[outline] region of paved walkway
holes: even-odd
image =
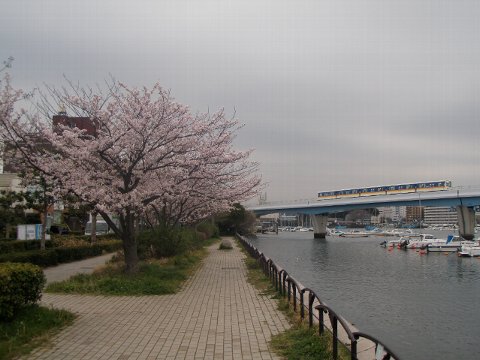
[[[62,281],[67,279],[76,274],[83,273],[92,273],[96,267],[103,265],[112,258],[115,253],[111,253],[109,254],[103,255],[80,261],[58,265],[58,266],[47,268],[43,270],[47,280],[47,284],[54,282]]]
[[[246,280],[246,270],[243,260],[244,256],[237,247],[229,251],[218,250],[218,244],[209,249],[210,253],[199,270],[187,282],[182,291],[174,295],[130,297],[115,297],[44,294],[42,302],[46,305],[67,309],[79,315],[75,323],[56,336],[53,346],[49,349],[40,349],[30,354],[29,359],[229,359],[276,359],[277,357],[268,350],[268,342],[272,335],[283,331],[289,327],[287,320],[277,309],[276,301],[266,296],[262,296]]]

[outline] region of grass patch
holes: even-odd
[[[178,291],[183,283],[195,270],[203,258],[207,253],[207,249],[199,249],[186,254],[180,255],[167,259],[146,261],[139,264],[139,272],[133,275],[129,275],[124,272],[124,267],[119,263],[109,264],[92,274],[80,274],[72,277],[65,281],[49,284],[45,291],[56,293],[67,293],[101,295],[124,295],[128,296],[173,294]]]
[[[241,243],[235,238],[234,242],[235,241],[241,252],[245,255],[244,262],[246,266],[247,270],[247,281],[260,291],[260,295],[272,295],[273,297],[277,297],[277,293],[267,277],[264,274],[257,260],[251,257],[249,253],[245,249]]]
[[[287,359],[295,360],[300,359],[304,360],[309,359],[332,359],[331,351],[329,349],[329,340],[324,336],[318,336],[315,327],[309,328],[307,324],[301,323],[295,324],[292,328],[272,337],[270,344],[273,350],[279,355]]]
[[[266,296],[270,296],[276,299],[279,295],[276,291],[274,287],[269,280],[264,274],[258,262],[247,254],[247,258],[245,258],[245,262],[247,269],[247,281],[260,291],[260,294]],[[244,248],[240,246],[242,249]]]
[[[48,344],[50,340],[59,330],[73,322],[75,315],[64,310],[57,310],[33,305],[22,308],[11,322],[0,322],[0,359],[4,360],[16,358],[21,355],[27,354],[33,349],[38,346]]]

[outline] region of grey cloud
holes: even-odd
[[[16,1],[3,6],[0,16],[0,59],[15,56],[14,67],[11,71],[16,85],[27,89],[43,83],[62,85],[62,74],[87,84],[101,83],[110,74],[132,85],[150,85],[157,81],[170,90],[177,100],[190,105],[194,112],[224,108],[228,115],[235,113],[244,126],[235,142],[241,148],[256,148],[253,158],[261,162],[260,168],[268,186],[269,199],[276,200],[313,196],[319,190],[448,177],[458,184],[478,184],[480,180],[479,122],[480,68],[480,32],[478,28],[480,2],[473,0],[408,0],[214,1],[105,1],[63,2],[45,1]]]

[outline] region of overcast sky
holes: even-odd
[[[235,145],[242,149],[255,148],[253,159],[260,163],[260,171],[265,182],[268,201],[314,198],[317,191],[415,181],[450,179],[457,185],[480,185],[480,0],[374,0],[208,1],[204,0],[134,1],[66,1],[1,1],[0,22],[0,59],[16,58],[10,71],[15,87],[30,89],[43,83],[63,85],[63,75],[86,84],[101,83],[110,74],[131,86],[151,85],[158,81],[181,102],[189,105],[194,112],[225,108],[228,115],[235,115],[245,126],[238,134]]]

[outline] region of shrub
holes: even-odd
[[[40,240],[14,240],[12,241],[0,241],[0,253],[4,254],[7,253],[26,251],[35,250],[40,250]],[[57,245],[53,242],[47,240],[45,244],[46,248],[51,248]]]
[[[103,241],[98,243],[92,244],[86,244],[82,246],[59,247],[55,249],[57,254],[59,263],[64,263],[84,259],[90,257],[101,255],[105,252],[112,252],[117,250],[122,247],[120,241],[111,240],[109,241]]]
[[[0,263],[8,262],[23,263],[31,263],[40,266],[44,267],[56,265],[58,264],[57,254],[55,249],[48,249],[43,251],[39,250],[26,251],[10,253],[0,255]]]
[[[223,239],[219,247],[219,250],[229,250],[233,249],[233,246],[230,240],[226,239]]]
[[[219,235],[219,231],[217,226],[209,221],[204,221],[197,225],[196,229],[197,231],[205,234],[207,239],[214,237],[218,237]]]
[[[189,239],[178,229],[161,226],[142,232],[138,238],[138,253],[141,259],[152,258],[170,257],[185,252],[189,247]]]
[[[23,306],[29,304],[33,304],[40,300],[41,292],[46,280],[42,270],[37,266],[30,264],[8,263],[4,263],[0,265],[0,319],[5,320],[11,320],[19,309]]]
[[[115,240],[108,241],[103,241],[93,244],[82,242],[74,246],[69,242],[69,246],[53,248],[42,251],[38,250],[18,252],[4,254],[0,255],[0,263],[5,262],[32,263],[43,267],[52,266],[59,264],[83,259],[94,256],[100,255],[105,252],[112,252],[120,249],[122,244],[121,241]]]
[[[57,243],[72,242],[86,242],[90,243],[91,239],[91,235],[85,235],[81,234],[79,235],[75,233],[71,232],[70,234],[63,235],[55,234],[51,234],[52,239]],[[118,239],[117,235],[112,233],[110,234],[100,234],[102,235],[97,234],[97,241],[112,240]]]

